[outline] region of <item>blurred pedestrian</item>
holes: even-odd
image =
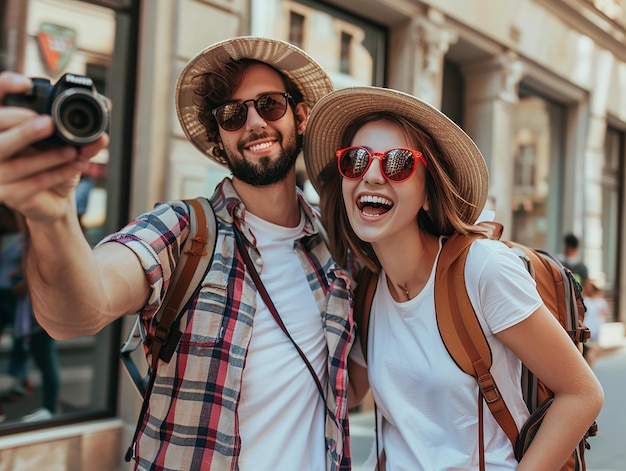
[[[2,281],[1,300],[3,327],[11,326],[11,344],[8,372],[13,381],[7,395],[8,400],[12,402],[19,400],[23,395],[32,395],[36,390],[28,376],[29,371],[28,367],[29,357],[33,359],[41,374],[43,402],[41,407],[21,419],[25,421],[39,420],[51,417],[55,411],[60,387],[59,372],[55,342],[39,325],[35,319],[23,269],[23,257],[28,242],[27,229],[22,217],[5,206],[0,204],[0,231],[2,231],[0,258],[0,277]]]
[[[15,288],[17,297],[15,320],[13,332],[13,345],[10,358],[10,365],[17,365],[17,369],[9,372],[16,377],[25,378],[33,393],[36,389],[27,378],[28,370],[28,359],[31,357],[41,374],[41,386],[42,402],[40,406],[22,418],[22,422],[30,422],[51,418],[56,412],[60,386],[60,376],[56,343],[38,323],[35,318],[26,280],[23,276],[21,280]]]
[[[572,233],[569,233],[564,236],[563,243],[563,253],[559,257],[564,266],[570,269],[576,280],[584,287],[585,282],[588,277],[588,267],[584,264],[580,250],[580,243],[579,238]]]
[[[599,335],[602,324],[607,321],[609,314],[609,306],[604,296],[604,277],[600,275],[595,275],[586,279],[584,287],[584,301],[586,309],[584,323],[590,330],[591,335],[589,340],[584,345],[584,349],[583,354],[591,367],[600,352]]]
[[[12,401],[18,400],[22,396],[33,392],[32,386],[27,377],[27,362],[24,355],[19,351],[19,345],[15,345],[14,338],[16,315],[20,298],[19,293],[25,240],[23,219],[16,213],[6,206],[0,203],[0,338],[6,330],[11,332],[11,346],[8,372],[12,382],[6,397]]]

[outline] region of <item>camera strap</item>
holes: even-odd
[[[314,380],[323,402],[330,416],[335,419],[334,413],[327,407],[324,389],[318,376],[305,354],[298,345],[288,331],[261,279],[254,265],[246,248],[240,231],[235,224],[232,225],[239,251],[242,256],[249,273],[253,280],[258,291],[270,312],[281,329],[286,335],[292,343],[303,360]]]

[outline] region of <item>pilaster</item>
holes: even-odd
[[[391,64],[398,64],[397,70],[392,70],[390,86],[410,93],[437,108],[441,108],[441,97],[444,57],[450,46],[458,40],[458,34],[446,24],[444,15],[439,11],[433,8],[429,8],[424,15],[414,17],[410,22],[406,30],[392,38],[393,50],[391,60]]]
[[[524,65],[513,51],[509,51],[489,61],[471,64],[462,68],[465,84],[464,128],[475,141],[486,159],[490,175],[490,193],[496,200],[496,219],[504,224],[504,238],[508,237],[512,222],[511,206],[513,177],[513,125],[515,106],[518,101],[518,86],[524,72]]]

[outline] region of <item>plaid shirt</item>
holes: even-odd
[[[236,223],[250,245],[251,257],[256,262],[261,257],[254,246],[254,238],[245,222],[245,209],[227,177],[217,188],[210,201],[216,213],[218,236],[211,268],[202,283],[201,290],[181,319],[180,324],[183,334],[170,363],[160,363],[148,411],[143,422],[136,449],[136,470],[237,470],[241,443],[237,411],[241,393],[242,376],[256,308],[256,289],[236,248],[232,224]],[[354,336],[349,274],[335,264],[313,223],[319,216],[300,196],[300,202],[308,217],[304,235],[295,245],[320,312],[329,352],[327,364],[329,380],[326,393],[327,407],[334,415],[326,414],[326,446],[327,470],[349,470],[351,466],[347,404],[347,358]],[[153,211],[137,218],[119,232],[104,239],[123,243],[134,251],[142,263],[152,290],[151,295],[141,314],[150,329],[152,317],[162,302],[180,255],[180,249],[189,232],[189,212],[185,203],[174,201],[157,205]]]

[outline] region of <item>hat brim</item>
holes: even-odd
[[[293,81],[303,95],[305,102],[310,108],[323,96],[334,89],[332,81],[316,61],[303,51],[289,43],[274,39],[260,37],[242,36],[219,42],[208,47],[189,60],[179,76],[176,88],[176,109],[179,121],[186,136],[202,153],[221,164],[224,164],[213,156],[211,151],[215,143],[208,141],[205,128],[198,119],[198,111],[195,78],[204,74],[217,70],[218,65],[234,60],[249,59],[267,63]]]
[[[468,135],[442,112],[413,96],[396,90],[376,87],[350,87],[332,92],[324,96],[312,109],[307,125],[304,142],[304,156],[308,175],[315,190],[320,194],[322,185],[319,174],[332,160],[336,159],[335,151],[339,149],[346,128],[354,121],[374,112],[388,112],[402,116],[420,126],[436,141],[453,174],[450,176],[460,195],[466,202],[459,205],[460,214],[465,222],[473,224],[481,213],[488,195],[488,170],[484,159],[479,149]]]

